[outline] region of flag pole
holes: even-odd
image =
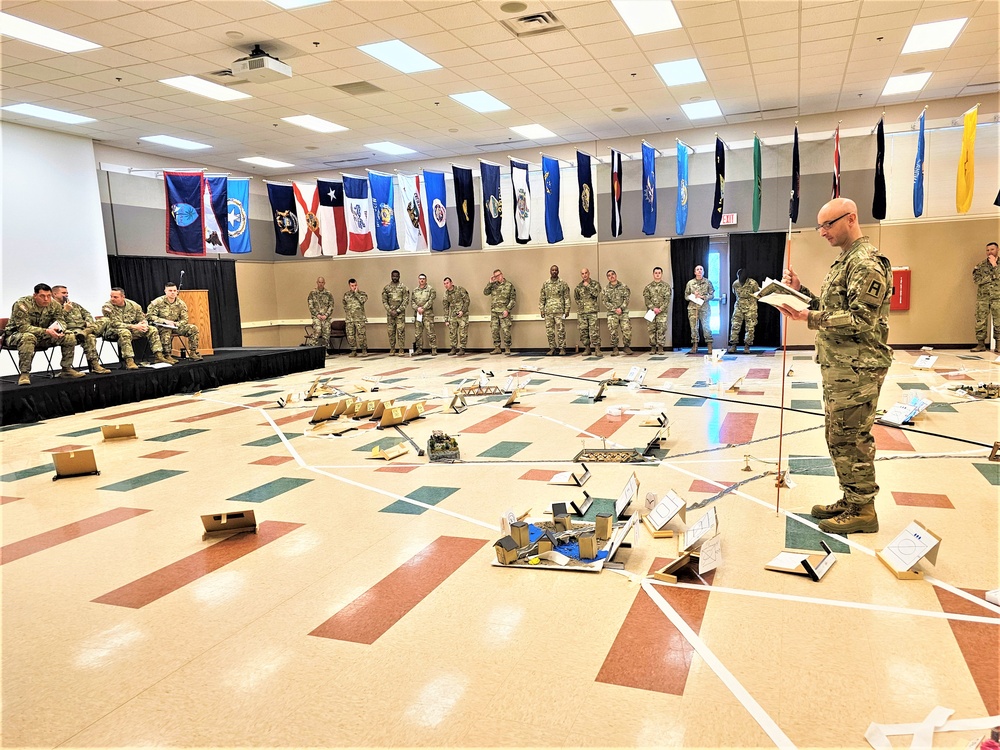
[[[788,323],[785,319],[782,340],[782,349],[781,390],[779,416],[779,436],[776,489],[776,503],[775,508],[776,514],[780,513],[780,491],[783,486],[787,486],[784,473],[782,469],[783,443],[783,424],[785,409],[785,384],[787,377],[786,363],[787,359],[787,341]],[[787,267],[791,270],[791,259],[792,249],[791,245],[792,225],[792,219],[790,214],[789,219],[786,243]],[[790,191],[790,198],[794,198],[794,191]]]

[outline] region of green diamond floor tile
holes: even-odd
[[[833,466],[832,460],[827,456],[813,457],[798,455],[790,455],[788,461],[789,471],[793,474],[817,476],[836,476],[836,472]]]
[[[510,458],[532,444],[530,442],[502,441],[478,455],[479,457],[500,458]]]
[[[694,397],[686,396],[680,398],[675,402],[674,406],[693,407],[700,407],[705,403],[706,399],[701,397]]]
[[[243,444],[243,446],[250,447],[269,447],[281,442],[281,436],[273,434],[263,438]],[[302,435],[304,433],[283,433],[285,438],[290,440]]]
[[[101,427],[93,427],[68,433],[60,434],[59,437],[79,437],[91,434],[95,434],[101,432]]]
[[[995,486],[1000,486],[1000,464],[996,463],[985,464],[975,463],[973,465],[983,476],[989,483]]]
[[[237,502],[262,503],[312,481],[312,479],[284,478],[279,478],[229,498],[226,500]]]
[[[130,491],[144,487],[154,483],[162,481],[187,472],[180,470],[175,470],[161,469],[124,480],[98,488],[100,490],[120,492],[125,492]]]
[[[929,386],[923,383],[919,382],[897,382],[898,387],[903,390],[929,390]]]
[[[393,431],[392,437],[384,437],[372,442],[354,449],[353,450],[357,452],[364,452],[370,454],[373,448],[378,447],[383,450],[393,447],[400,443],[407,443],[404,438]]]
[[[280,388],[275,390],[265,390],[244,395],[244,398],[258,398],[284,392]]]
[[[940,412],[945,413],[958,411],[955,407],[950,404],[943,402],[934,402],[927,407],[926,411],[931,412]]]
[[[809,411],[822,411],[822,400],[806,400],[792,399],[790,402],[790,408]]]
[[[55,472],[54,466],[51,462],[43,465],[24,469],[8,473],[0,476],[0,482],[12,482],[32,477],[49,472]]]
[[[440,502],[456,492],[460,488],[428,486],[423,486],[406,495],[410,499],[430,505],[436,505]],[[410,515],[418,515],[424,513],[426,509],[403,501],[396,501],[381,509],[380,512]]]
[[[851,550],[849,545],[812,528],[798,522],[789,516],[785,518],[785,547],[792,549],[813,550],[819,552],[824,551],[820,544],[821,539],[829,545],[832,552],[840,554],[850,554]],[[795,516],[814,522],[818,520],[806,513],[799,513]]]
[[[167,442],[187,437],[209,431],[206,429],[202,429],[190,428],[146,439],[147,441],[156,442]]]

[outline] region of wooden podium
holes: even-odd
[[[188,308],[188,317],[189,323],[195,325],[199,330],[199,352],[203,355],[210,355],[214,353],[212,338],[208,290],[179,290],[178,297],[185,302]],[[175,357],[179,356],[179,350],[175,337],[171,353]]]

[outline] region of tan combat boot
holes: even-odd
[[[590,355],[591,354],[591,350],[589,346],[582,352],[582,356],[586,357]]]
[[[624,354],[630,356],[634,354],[629,345],[626,345],[624,349]]]
[[[106,368],[101,364],[99,360],[94,359],[88,361],[91,372],[97,374],[109,374],[110,370]]]
[[[735,354],[736,352],[736,345],[734,344],[730,344],[727,349],[726,352],[728,354]]]
[[[743,353],[745,354],[749,354],[751,353],[751,349],[750,345],[746,344],[744,346]]]
[[[169,357],[164,356],[161,351],[154,355],[154,362],[159,363],[173,364],[177,361]]]
[[[203,359],[199,352],[195,351],[190,351],[188,357],[191,361],[202,361]]]
[[[356,351],[355,349],[352,349],[349,354],[349,357],[353,358],[357,356]]]
[[[499,346],[495,346],[493,350],[490,353],[490,355],[497,355],[501,354],[501,349]]]
[[[978,341],[977,345],[969,351],[975,352],[979,352],[986,351],[987,348],[984,341]]]
[[[139,366],[135,363],[134,358],[128,356],[125,360],[125,368],[129,370],[134,370],[139,369]]]
[[[432,348],[431,351],[431,356],[437,356],[438,352],[436,348]]]
[[[555,347],[550,347],[546,352],[545,356],[551,356],[555,354]]]
[[[695,343],[690,349],[689,353],[692,354],[697,354],[698,347]]]
[[[26,373],[23,373],[19,376],[17,384],[18,386],[25,385],[30,385],[30,375]]]
[[[598,347],[596,348],[595,348],[593,353],[595,357],[602,358],[603,356],[602,350]]]
[[[504,348],[504,354],[507,356],[511,356],[512,354],[510,347],[509,346]]]
[[[613,346],[611,353],[611,356],[619,356],[619,349],[617,346]]]
[[[57,377],[78,378],[86,375],[76,370],[71,367],[65,367],[58,373]]]
[[[822,519],[832,518],[837,516],[849,509],[852,506],[843,497],[834,503],[827,505],[816,505],[812,507],[811,512],[812,517]]]
[[[363,348],[359,356],[362,357],[366,357],[368,356],[368,352],[367,348]]]
[[[868,533],[875,533],[880,529],[873,501],[864,505],[851,504],[849,508],[836,517],[821,521],[818,526],[822,531],[833,534]]]
[[[712,344],[708,344],[707,347],[707,354],[712,356],[713,352],[713,348]]]
[[[566,351],[564,347],[560,347],[559,351],[559,355],[561,356],[565,356],[566,355]]]

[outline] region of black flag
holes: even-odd
[[[716,137],[715,156],[716,171],[715,184],[715,191],[713,209],[711,220],[712,227],[716,229],[720,228],[724,206],[725,164],[725,148],[721,138]]]
[[[458,245],[462,247],[470,247],[472,243],[475,212],[475,205],[472,173],[471,169],[453,165],[453,172],[456,208],[459,228]]]
[[[588,238],[593,236],[596,232],[594,220],[595,219],[594,194],[591,167],[591,157],[587,154],[577,151],[577,165],[579,196],[578,206],[581,231],[582,236]]]
[[[792,171],[791,196],[789,210],[789,216],[793,224],[798,220],[800,192],[800,172],[799,145],[797,125],[794,130],[793,148],[792,155]]]
[[[877,123],[877,149],[875,165],[874,193],[872,207],[872,214],[875,219],[882,220],[886,218],[886,185],[884,173],[885,144],[884,127],[884,117]]]

